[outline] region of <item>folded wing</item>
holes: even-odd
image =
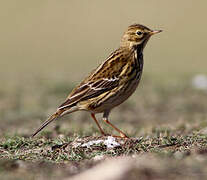
[[[111,78],[103,78],[99,80],[95,81],[90,81],[81,85],[74,90],[71,96],[68,97],[64,103],[59,106],[59,109],[63,109],[71,107],[78,103],[78,102],[90,99],[98,96],[103,93],[113,89],[118,86],[119,82],[119,78],[115,77]]]

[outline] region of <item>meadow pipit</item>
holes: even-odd
[[[51,122],[57,118],[70,113],[77,111],[82,110],[90,112],[92,117],[97,125],[102,135],[106,135],[96,119],[95,116],[96,113],[103,113],[103,120],[113,128],[118,131],[121,137],[126,138],[126,134],[109,122],[108,119],[109,114],[112,109],[125,101],[128,97],[132,95],[139,83],[141,78],[143,67],[143,50],[147,42],[151,36],[162,31],[160,30],[152,30],[142,25],[138,24],[134,24],[129,26],[127,30],[123,35],[121,40],[120,47],[116,50],[101,64],[86,77],[69,95],[63,104],[58,107],[56,112],[49,117],[40,127],[33,135],[34,136],[39,132],[46,126]]]

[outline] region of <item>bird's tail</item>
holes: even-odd
[[[64,111],[65,110],[58,110],[48,118],[35,132],[36,133],[33,133],[31,137],[33,137],[37,134],[44,128],[54,120],[59,117],[61,116]]]

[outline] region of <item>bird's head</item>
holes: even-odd
[[[124,34],[121,40],[121,46],[124,47],[128,47],[133,48],[139,46],[139,45],[143,47],[144,48],[147,42],[152,35],[162,32],[162,30],[152,30],[147,27],[140,24],[132,24],[134,25],[130,25],[127,30]]]

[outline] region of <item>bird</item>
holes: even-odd
[[[66,99],[57,109],[32,135],[33,137],[49,124],[56,119],[68,114],[78,111],[86,111],[90,113],[92,118],[95,122],[100,132],[103,136],[107,135],[102,128],[99,123],[95,116],[98,113],[103,113],[103,121],[105,122],[115,130],[121,135],[115,137],[128,138],[126,134],[110,122],[108,117],[112,109],[122,103],[126,100],[133,94],[137,87],[140,81],[142,75],[143,69],[143,51],[148,41],[152,35],[162,32],[162,30],[152,30],[144,25],[138,24],[131,24],[123,34],[121,39],[119,48],[114,51],[111,55],[96,68],[77,86],[73,89]]]

